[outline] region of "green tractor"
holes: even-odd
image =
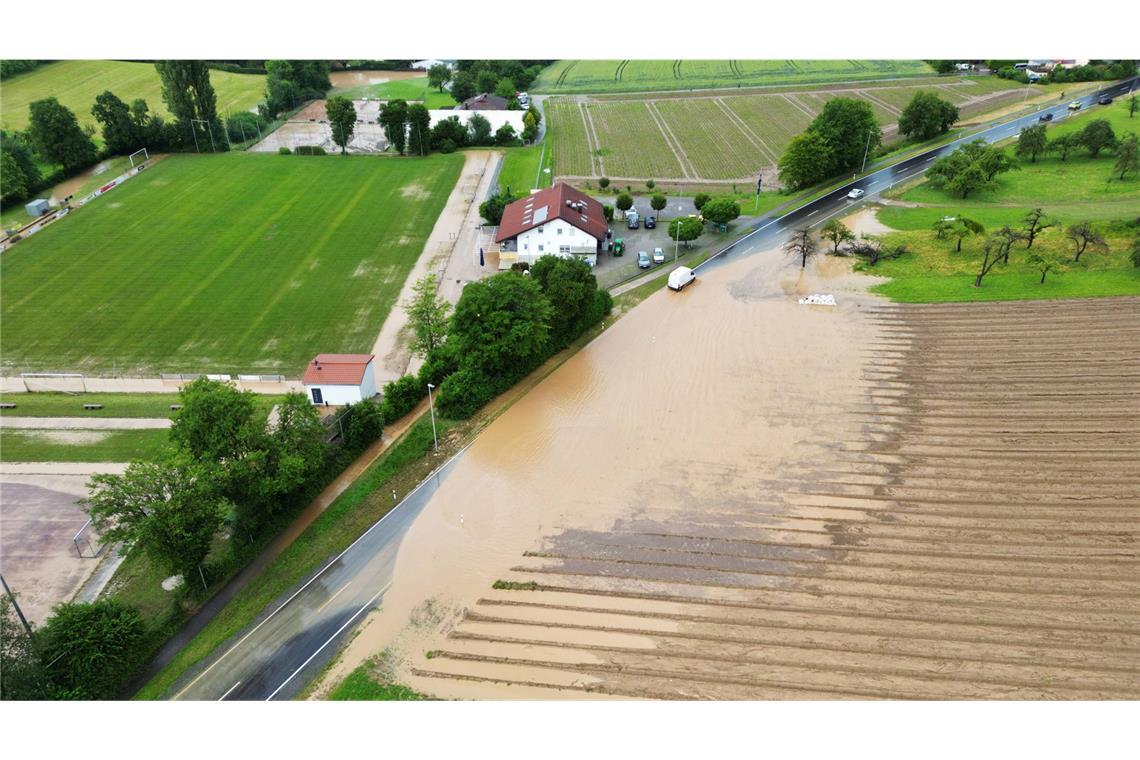
[[[620,238],[615,238],[613,245],[613,256],[622,256],[624,252],[624,240]]]

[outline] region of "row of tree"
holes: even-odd
[[[1046,125],[1040,124],[1021,129],[1014,151],[1019,158],[1029,158],[1030,163],[1035,163],[1039,156],[1049,153],[1056,153],[1064,162],[1072,151],[1082,148],[1086,149],[1091,158],[1097,158],[1102,151],[1112,151],[1116,159],[1114,173],[1119,172],[1119,179],[1123,180],[1128,173],[1140,170],[1140,156],[1137,145],[1137,136],[1129,131],[1118,139],[1110,122],[1104,119],[1096,119],[1089,122],[1078,132],[1070,132],[1049,140]]]
[[[265,102],[259,105],[259,112],[264,118],[271,120],[309,100],[323,98],[332,85],[329,76],[331,62],[322,60],[266,60],[265,65],[267,76],[266,83]]]
[[[507,99],[509,109],[521,109],[516,98],[516,92],[526,91],[534,80],[551,61],[483,60],[460,60],[454,72],[439,64],[431,68],[428,73],[430,83],[441,90],[450,81],[450,92],[457,102],[461,102],[481,93],[493,93]]]

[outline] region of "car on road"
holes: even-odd
[[[865,195],[865,191],[863,189],[855,188],[848,192],[846,197],[849,199],[860,199]]]
[[[691,268],[681,266],[675,269],[668,276],[667,286],[673,290],[679,292],[686,286],[696,279],[695,274]]]
[[[1113,100],[1112,96],[1104,95],[1097,99],[1097,103],[1101,105],[1108,105],[1112,104]]]
[[[1054,116],[1052,113],[1044,113],[1039,116],[1039,122],[1048,122],[1053,120]]]
[[[637,260],[638,262],[638,267],[642,269],[648,269],[651,264],[649,255],[644,251],[639,251]]]
[[[654,229],[656,226],[656,220],[655,216],[650,215],[645,218],[645,229]]]
[[[1082,108],[1082,103],[1078,100],[1073,100],[1068,105],[1068,109],[1072,111],[1079,110]]]
[[[655,247],[653,251],[652,257],[654,264],[659,264],[664,263],[665,259],[665,255],[663,249],[659,247]]]

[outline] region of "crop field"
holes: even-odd
[[[928,89],[957,104],[964,116],[1022,99],[1024,89],[1006,80],[963,78],[926,80],[923,85],[885,83],[775,92],[753,91],[652,96],[567,97],[548,100],[549,118],[554,137],[554,172],[559,177],[575,179],[603,176],[625,180],[750,181],[760,172],[771,171],[789,142],[803,131],[830,98],[840,96],[861,98],[870,104],[889,139],[894,133],[899,115],[917,92]]]
[[[7,251],[0,261],[0,318],[3,322],[3,366],[6,371],[107,371],[147,376],[163,372],[278,372],[295,377],[316,352],[357,352],[369,350],[458,177],[463,160],[459,154],[413,159],[361,157],[291,157],[257,154],[169,157],[135,179]]]
[[[532,86],[533,92],[552,93],[590,93],[674,90],[837,82],[932,75],[933,70],[921,61],[903,60],[634,60],[564,60],[547,67]]]
[[[62,61],[46,65],[29,72],[5,79],[0,90],[0,119],[5,129],[24,129],[28,123],[28,105],[39,98],[54,97],[75,113],[80,123],[96,123],[90,112],[97,95],[108,89],[127,103],[139,98],[146,100],[151,112],[163,115],[167,113],[161,94],[160,79],[152,63],[88,60],[84,61]],[[264,99],[265,77],[261,75],[235,74],[211,69],[210,79],[216,93],[218,112],[222,114],[248,110]]]

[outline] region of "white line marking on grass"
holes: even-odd
[[[242,683],[240,680],[237,682],[218,699],[218,701],[223,701]]]

